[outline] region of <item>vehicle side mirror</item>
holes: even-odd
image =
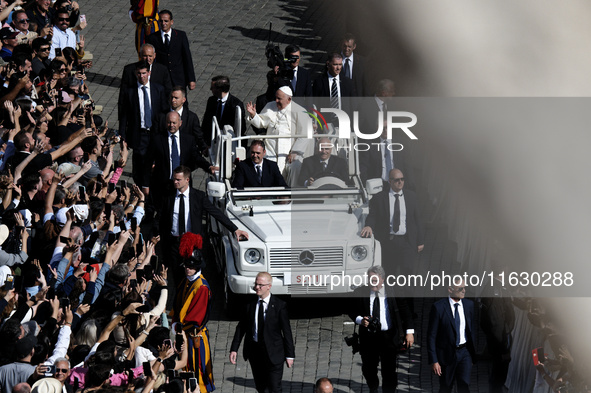
[[[222,198],[224,195],[226,190],[225,188],[225,184],[221,182],[209,182],[207,186],[208,195],[209,195],[215,198]]]
[[[383,183],[382,179],[368,179],[366,182],[366,189],[369,196],[374,195],[380,192],[383,188]]]

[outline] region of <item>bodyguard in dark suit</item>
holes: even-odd
[[[352,34],[348,33],[343,38],[341,47],[342,51],[341,53],[343,57],[343,69],[342,74],[353,81],[354,86],[357,96],[365,96],[367,93],[367,84],[365,69],[366,60],[358,54],[354,53],[356,46],[356,42],[355,38]]]
[[[382,249],[382,264],[389,274],[394,274],[397,266],[401,273],[409,273],[413,271],[417,256],[424,249],[424,233],[418,209],[418,201],[415,192],[403,188],[405,180],[403,173],[397,169],[392,169],[389,174],[390,188],[382,190],[370,200],[369,213],[365,222],[365,226],[361,232],[361,237],[368,237],[373,234],[376,239],[380,241]]]
[[[203,215],[205,212],[220,223],[237,237],[244,236],[248,240],[248,233],[239,229],[217,208],[211,203],[205,193],[189,186],[191,171],[188,167],[180,166],[173,170],[173,184],[174,190],[165,197],[159,222],[159,232],[163,240],[163,249],[167,256],[166,260],[173,269],[175,283],[179,283],[183,276],[183,271],[180,267],[178,249],[180,238],[185,232],[190,232],[204,236],[202,226]],[[174,286],[169,283],[169,289],[174,290]]]
[[[305,68],[300,66],[301,56],[300,48],[295,45],[290,45],[285,48],[285,58],[289,59],[298,57],[295,61],[289,63],[294,73],[294,77],[289,82],[293,93],[293,97],[312,97],[312,81],[310,71]],[[282,86],[277,86],[278,88]]]
[[[315,104],[318,109],[323,108],[334,108],[343,110],[349,113],[353,110],[353,105],[349,98],[355,96],[355,92],[353,82],[342,75],[342,55],[338,53],[331,53],[326,64],[327,71],[314,80],[312,90]],[[327,121],[336,125],[337,121],[336,116],[332,115],[327,115]]]
[[[254,287],[257,296],[257,300],[247,305],[246,312],[237,325],[230,350],[230,360],[232,364],[236,364],[237,354],[241,341],[245,337],[243,353],[245,360],[249,361],[252,370],[257,392],[263,393],[267,390],[272,393],[281,392],[281,381],[283,374],[283,361],[290,369],[293,365],[295,350],[286,305],[283,301],[271,295],[272,277],[268,272],[261,272],[256,277]]]
[[[146,164],[145,160],[151,136],[160,114],[165,112],[167,107],[164,87],[150,82],[149,64],[141,60],[136,66],[136,85],[125,88],[121,93],[119,109],[119,133],[133,151],[133,175],[135,183],[140,186],[149,186],[144,184]]]
[[[266,151],[264,142],[261,140],[255,140],[251,143],[250,150],[251,157],[238,163],[235,170],[232,185],[233,188],[255,187],[288,187],[275,162],[264,158]]]
[[[192,171],[198,167],[202,169],[209,174],[211,170],[211,164],[205,159],[201,155],[197,149],[197,145],[194,137],[190,134],[179,132],[182,125],[179,114],[175,111],[171,111],[165,116],[166,120],[166,132],[153,134],[148,151],[146,163],[150,169],[154,165],[151,175],[145,180],[144,184],[150,184],[150,194],[152,195],[154,205],[159,211],[161,204],[163,193],[172,189],[172,183],[171,181],[173,169],[181,165],[188,167]]]
[[[458,285],[454,284],[448,288],[449,296],[434,303],[430,311],[427,338],[428,360],[433,372],[439,376],[440,387],[439,392],[444,393],[451,392],[455,381],[457,385],[457,391],[461,393],[469,392],[470,374],[475,357],[474,336],[474,306],[472,301],[465,298],[465,284],[462,280]]]
[[[150,82],[161,85],[165,88],[166,96],[170,93],[172,86],[169,73],[166,67],[159,63],[155,62],[156,54],[154,47],[148,43],[141,46],[140,53],[140,57],[150,65]],[[135,69],[138,63],[137,62],[126,65],[123,70],[121,80],[120,95],[126,88],[135,86],[137,79],[135,73]]]
[[[196,85],[196,81],[191,53],[186,33],[180,30],[172,29],[174,23],[172,13],[168,10],[163,10],[159,12],[161,30],[148,36],[146,42],[153,45],[158,55],[156,61],[164,66],[168,69],[173,86],[180,86],[187,87],[191,90],[195,89]]]
[[[211,145],[212,129],[213,117],[216,116],[221,131],[225,125],[230,125],[235,128],[236,108],[237,106],[241,108],[242,115],[241,118],[241,125],[242,135],[244,135],[246,130],[245,115],[244,105],[242,101],[229,93],[230,87],[230,79],[226,76],[219,75],[212,78],[210,89],[213,95],[208,99],[205,112],[203,116],[203,133],[205,142],[207,146]]]
[[[182,134],[192,135],[197,145],[197,148],[200,154],[207,148],[204,140],[199,118],[197,114],[189,110],[186,104],[186,92],[184,88],[180,86],[173,87],[169,97],[170,111],[175,111],[181,115],[181,126],[179,130]],[[158,128],[158,132],[165,134],[167,129],[166,120],[166,114],[162,114],[159,119]]]
[[[347,183],[349,182],[348,167],[347,162],[343,159],[337,156],[331,154],[333,145],[329,138],[320,138],[317,143],[316,154],[303,160],[302,167],[298,179],[299,186],[310,186],[319,178],[327,176],[333,176],[338,178]]]
[[[411,315],[405,302],[396,300],[390,287],[385,287],[384,282],[386,275],[384,269],[380,266],[373,266],[368,271],[368,285],[355,289],[348,316],[359,326],[360,353],[362,360],[362,371],[371,392],[377,392],[379,384],[377,368],[380,361],[383,383],[383,392],[394,392],[397,386],[396,358],[401,348],[410,349],[414,341],[414,332]]]

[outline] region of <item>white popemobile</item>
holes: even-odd
[[[269,272],[273,278],[273,294],[312,295],[343,294],[350,292],[357,286],[362,285],[360,281],[370,266],[381,263],[380,243],[371,238],[363,238],[359,235],[368,211],[368,199],[382,189],[381,179],[368,180],[366,189],[361,183],[359,176],[358,154],[355,150],[347,155],[350,179],[349,186],[339,178],[330,176],[317,179],[311,187],[285,189],[284,187],[232,189],[231,182],[235,159],[245,159],[246,149],[238,146],[241,139],[254,139],[277,138],[277,136],[257,136],[235,137],[231,127],[227,125],[225,130],[214,132],[211,156],[219,170],[207,183],[207,192],[212,203],[221,209],[238,228],[249,232],[249,240],[238,241],[222,226],[211,218],[208,223],[209,238],[212,244],[218,268],[225,273],[225,285],[226,305],[231,306],[235,303],[233,299],[237,294],[254,294],[252,287],[256,273],[263,271]],[[330,135],[314,135],[315,138]]]

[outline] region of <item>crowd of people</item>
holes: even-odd
[[[207,160],[212,141],[212,125],[251,128],[255,134],[301,136],[305,134],[304,106],[324,97],[326,106],[346,110],[353,106],[352,97],[371,96],[367,128],[373,131],[394,92],[394,82],[382,78],[372,90],[367,77],[365,58],[355,53],[356,41],[352,34],[342,37],[341,51],[328,54],[325,69],[316,79],[301,63],[301,48],[290,44],[284,52],[270,51],[266,91],[247,105],[230,93],[230,77],[221,75],[211,78],[211,94],[202,118],[188,108],[186,91],[197,87],[187,35],[174,27],[173,12],[157,9],[157,2],[132,2],[131,18],[138,24],[136,43],[140,60],[123,68],[119,98],[119,130],[107,127],[85,81],[93,56],[85,50],[86,19],[75,0],[14,1],[0,6],[0,76],[1,136],[0,179],[1,214],[0,235],[0,342],[10,344],[0,346],[0,388],[2,393],[119,391],[206,392],[216,390],[207,324],[211,307],[211,289],[201,270],[207,265],[202,254],[203,212],[213,216],[240,240],[248,240],[249,233],[239,229],[209,202],[204,193],[191,187],[191,173],[199,168],[210,174],[218,169]],[[359,325],[363,373],[371,391],[379,389],[378,362],[382,361],[383,391],[396,389],[396,353],[412,348],[414,337],[412,302],[399,302],[382,285],[386,273],[411,272],[414,260],[425,246],[415,194],[409,187],[406,157],[385,148],[392,143],[385,133],[373,141],[383,148],[366,152],[360,157],[361,180],[381,178],[385,189],[371,201],[370,214],[361,234],[382,241],[384,268],[371,268],[369,274],[377,276],[379,284],[364,288],[349,316]],[[271,294],[272,276],[262,271],[253,282],[258,299],[248,306],[246,315],[240,320],[230,349],[230,361],[236,364],[238,348],[244,338],[244,355],[250,361],[257,391],[280,391],[284,363],[293,366],[295,350],[285,303]],[[346,159],[333,154],[326,136],[316,144],[303,140],[254,140],[250,145],[250,158],[237,164],[233,188],[265,186],[310,187],[322,176],[336,177],[351,186]],[[442,344],[436,325],[447,316],[438,302],[430,319],[430,359],[445,388],[454,383],[441,371],[450,365],[438,355],[441,345],[455,346],[468,363],[473,355],[471,303],[465,303],[461,340]],[[560,347],[561,382],[547,374],[550,362],[536,366],[557,392],[580,382],[580,375],[572,370],[572,358]],[[494,389],[501,388],[507,373],[511,331],[490,329],[486,337],[500,340]],[[329,378],[320,378],[315,385],[316,392],[332,392],[333,385]],[[450,301],[462,302],[464,286],[450,287]],[[460,390],[469,388],[469,366],[458,379]],[[133,184],[122,177],[131,153]],[[327,118],[336,127],[337,119]]]

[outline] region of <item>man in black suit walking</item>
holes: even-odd
[[[164,89],[161,85],[150,82],[149,64],[142,60],[135,65],[137,83],[122,90],[119,106],[119,133],[133,151],[133,176],[135,183],[139,186],[147,187],[150,185],[145,183],[146,156],[151,136],[160,114],[165,112],[167,107]]]
[[[346,33],[343,39],[341,47],[343,59],[343,68],[342,75],[352,80],[357,96],[365,96],[367,92],[367,84],[365,72],[365,58],[364,58],[358,54],[354,54],[356,47],[356,42],[355,37],[350,33]]]
[[[166,253],[168,263],[173,269],[175,283],[179,283],[183,276],[183,271],[180,267],[179,247],[180,237],[187,232],[203,235],[202,226],[203,212],[207,213],[219,222],[239,239],[242,236],[248,240],[248,233],[240,229],[234,224],[218,209],[211,203],[205,193],[190,187],[191,170],[187,167],[181,165],[173,170],[173,183],[174,191],[168,194],[164,201],[159,224],[159,231],[163,241],[163,249]],[[169,289],[173,290],[174,286],[169,283]]]
[[[260,140],[255,140],[251,143],[250,150],[251,158],[245,160],[238,163],[235,170],[232,185],[233,188],[255,187],[288,187],[276,163],[265,158],[266,151],[264,141]]]
[[[163,10],[159,12],[161,30],[148,36],[145,41],[154,46],[158,55],[156,61],[164,66],[168,69],[173,86],[177,86],[187,87],[191,90],[194,90],[196,86],[196,81],[192,57],[186,33],[180,30],[172,29],[174,23],[171,11],[167,10]]]
[[[166,67],[159,63],[155,62],[156,57],[156,53],[153,45],[149,44],[143,44],[140,49],[140,57],[150,65],[150,82],[158,84],[164,87],[167,95],[168,95],[172,88],[169,72]],[[135,69],[138,63],[137,62],[126,65],[124,68],[121,79],[120,96],[124,90],[129,87],[135,86],[137,79],[135,73]]]
[[[267,390],[272,393],[281,392],[281,381],[283,374],[283,361],[287,364],[288,369],[292,367],[295,355],[294,345],[286,305],[283,301],[271,295],[272,277],[268,272],[261,272],[255,278],[254,289],[257,295],[257,300],[248,304],[244,316],[239,322],[236,328],[230,351],[230,360],[232,364],[236,364],[238,350],[243,337],[245,337],[244,350],[243,348],[244,358],[250,362],[257,392],[263,393]]]
[[[172,183],[171,181],[173,169],[181,165],[188,167],[193,170],[198,167],[203,169],[207,173],[211,173],[213,168],[209,162],[201,156],[197,149],[197,145],[194,138],[191,134],[179,132],[182,125],[181,118],[176,110],[166,113],[166,132],[153,134],[148,151],[146,163],[150,169],[154,165],[151,177],[149,171],[145,173],[149,177],[145,179],[144,184],[150,184],[150,188],[147,191],[152,194],[153,203],[157,210],[160,210],[162,198],[165,192],[172,189]]]
[[[371,199],[369,213],[365,222],[365,226],[361,232],[361,237],[369,237],[373,234],[381,244],[382,250],[382,263],[389,275],[396,273],[395,268],[398,267],[400,273],[407,274],[412,272],[418,255],[424,248],[424,233],[417,205],[418,201],[415,192],[405,189],[403,193],[405,179],[403,173],[397,169],[392,169],[389,173],[390,188],[383,190]]]
[[[356,289],[349,313],[350,318],[359,326],[360,353],[362,360],[362,371],[371,393],[378,391],[379,382],[378,373],[378,365],[381,360],[381,367],[383,392],[395,392],[398,381],[396,371],[396,360],[399,350],[403,347],[409,350],[414,342],[414,332],[411,315],[405,302],[396,300],[391,290],[383,285],[387,275],[381,266],[377,265],[371,267],[368,271],[368,281],[367,285]]]
[[[207,146],[211,146],[212,128],[213,117],[216,117],[221,131],[225,125],[231,125],[235,130],[236,106],[240,107],[242,115],[240,120],[241,124],[242,135],[244,136],[246,129],[244,103],[229,92],[230,88],[230,79],[226,76],[220,75],[212,78],[210,89],[213,95],[208,99],[205,112],[203,116],[203,133],[205,142]]]
[[[349,179],[347,162],[343,159],[335,155],[331,155],[333,145],[328,137],[323,137],[318,140],[317,144],[316,155],[303,159],[302,167],[298,179],[299,186],[311,186],[319,178],[327,176],[334,176],[348,183]]]
[[[469,385],[472,365],[475,359],[474,332],[474,305],[472,301],[464,298],[466,290],[465,282],[461,281],[458,283],[454,282],[448,289],[449,297],[439,300],[432,305],[429,317],[427,340],[428,361],[434,374],[439,376],[439,393],[451,393],[455,381],[458,393],[469,393]]]

